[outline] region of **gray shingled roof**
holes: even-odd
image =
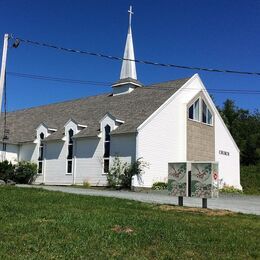
[[[55,128],[58,130],[45,139],[52,140],[61,139],[64,134],[64,125],[70,118],[81,124],[87,125],[87,127],[78,133],[75,137],[89,137],[98,135],[100,126],[99,122],[106,113],[109,113],[115,117],[125,121],[112,134],[119,134],[136,132],[137,127],[143,122],[174,93],[187,82],[189,78],[160,83],[151,85],[147,87],[140,87],[128,94],[113,96],[110,94],[99,95],[58,103],[10,112],[7,115],[7,129],[9,129],[8,140],[5,140],[9,143],[17,143],[30,142],[34,140],[36,136],[36,129],[42,122],[50,128]],[[3,137],[3,115],[0,120],[0,141]],[[163,86],[168,88],[162,90]]]

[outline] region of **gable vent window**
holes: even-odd
[[[208,124],[212,125],[212,115],[205,102],[202,99],[202,122]]]
[[[41,174],[42,174],[43,170],[43,166],[44,152],[44,145],[43,141],[44,137],[44,133],[41,133],[40,136],[39,152],[38,163],[38,173]]]
[[[109,169],[109,165],[110,149],[110,137],[111,127],[108,125],[106,125],[105,128],[105,132],[104,149],[104,170],[103,168],[104,173],[108,173]]]
[[[68,142],[68,149],[67,164],[67,173],[72,173],[72,169],[73,155],[73,141],[72,137],[74,133],[72,129],[71,128],[68,132],[69,139]]]
[[[198,99],[190,106],[189,111],[189,118],[197,121],[200,121],[200,99]]]

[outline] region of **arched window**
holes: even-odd
[[[71,128],[68,132],[68,148],[67,165],[67,173],[72,173],[72,169],[73,155],[73,139],[72,139],[74,132]]]
[[[44,133],[40,133],[40,139],[39,150],[38,165],[38,172],[40,175],[43,171],[43,167],[44,151],[44,145],[43,141],[44,137]]]
[[[104,170],[103,168],[104,173],[108,173],[109,169],[109,165],[110,149],[110,137],[111,127],[108,125],[105,126],[105,130],[104,147]]]

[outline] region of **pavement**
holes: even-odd
[[[178,205],[178,197],[169,196],[167,191],[136,192],[123,190],[110,190],[96,189],[90,188],[90,189],[67,186],[59,186],[19,185],[15,185],[19,187],[30,188],[41,188],[45,190],[53,191],[57,191],[74,194],[93,196],[115,197],[117,198],[133,200],[142,202],[158,204],[163,204]],[[260,196],[256,196],[235,194],[220,194],[219,198],[208,199],[208,208],[213,209],[225,210],[229,210],[235,212],[250,214],[260,215]],[[184,197],[184,206],[193,207],[202,207],[202,199],[194,198]]]

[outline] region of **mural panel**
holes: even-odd
[[[218,164],[216,163],[207,162],[203,163],[197,163],[193,162],[195,163],[191,163],[191,196],[193,197],[206,198],[211,198],[218,197]]]
[[[188,177],[187,170],[187,164],[186,162],[180,163],[169,163],[168,166],[168,187],[169,195],[176,196],[187,196],[187,175]]]

